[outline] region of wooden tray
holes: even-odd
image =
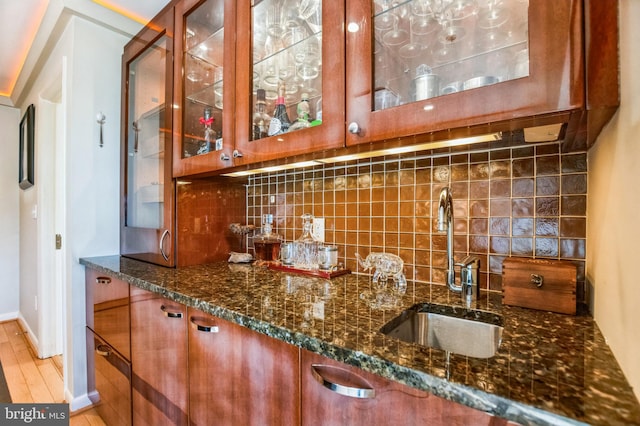
[[[502,274],[503,304],[575,315],[576,311],[576,280],[577,268],[575,264],[566,261],[520,258],[506,258],[503,262]]]
[[[352,272],[348,269],[340,269],[331,271],[319,270],[305,270],[283,265],[280,263],[273,262],[268,265],[269,269],[283,272],[292,273],[309,276],[330,279],[347,274]]]

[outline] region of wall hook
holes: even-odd
[[[105,124],[106,120],[106,116],[101,112],[97,114],[97,122],[100,126],[99,147],[103,147],[104,142],[103,141],[103,125]]]

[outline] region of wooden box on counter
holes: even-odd
[[[503,303],[509,305],[568,314],[575,315],[576,311],[576,284],[577,266],[567,261],[540,259],[514,258],[510,257],[503,261],[502,275]]]

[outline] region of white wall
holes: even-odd
[[[0,268],[2,275],[0,282],[0,321],[17,318],[19,303],[19,218],[18,208],[19,200],[18,173],[18,154],[20,110],[5,106],[0,106],[0,150],[2,154],[0,158]]]
[[[62,302],[66,321],[66,343],[64,350],[65,392],[73,410],[80,408],[85,401],[86,383],[84,269],[77,261],[81,257],[119,253],[119,180],[120,68],[122,51],[129,38],[88,21],[74,16],[67,23],[41,72],[36,76],[24,99],[22,107],[32,103],[36,106],[36,124],[39,110],[57,111],[51,105],[50,98],[58,89],[61,107],[55,116],[60,122],[53,128],[36,134],[37,167],[33,196],[21,200],[20,216],[26,220],[37,201],[48,208],[39,208],[38,221],[54,224],[52,195],[56,178],[64,180],[66,196],[63,243],[65,248],[64,273],[66,277],[65,298]],[[40,276],[38,284],[33,283],[45,259],[29,258],[25,253],[32,250],[48,253],[37,245],[49,244],[54,235],[37,235],[30,229],[23,228],[20,233],[24,243],[22,265],[20,313],[37,340],[45,326],[42,315],[33,308],[34,295],[42,293],[53,277]],[[64,141],[64,170],[54,163],[55,151],[52,142],[57,131]],[[104,130],[105,143],[103,148],[99,147],[99,127],[95,119],[98,112],[103,112],[107,118]],[[40,226],[42,232],[50,227]]]
[[[638,272],[640,235],[640,118],[640,25],[640,3],[636,0],[620,0],[620,54],[621,76],[621,105],[613,119],[601,134],[596,144],[589,152],[589,196],[587,216],[587,278],[593,289],[594,316],[636,394],[640,399],[640,282],[640,276]]]

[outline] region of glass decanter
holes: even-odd
[[[303,233],[295,242],[294,249],[295,253],[294,262],[294,266],[297,268],[307,270],[318,270],[318,249],[320,245],[320,241],[312,234],[312,228],[314,215],[306,213],[301,216],[303,220]]]

